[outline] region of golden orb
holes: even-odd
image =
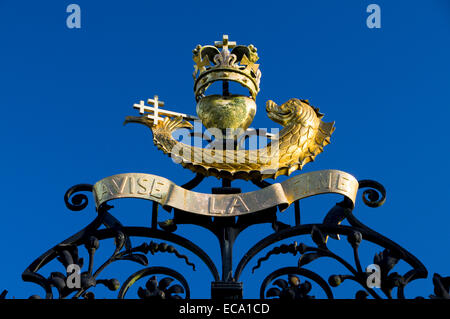
[[[250,125],[256,113],[256,104],[254,100],[248,96],[238,95],[230,95],[226,96],[222,95],[210,95],[202,98],[198,101],[196,109],[197,113],[203,124],[207,128],[217,128],[223,130],[230,129],[230,133],[237,132],[241,130],[245,131]]]

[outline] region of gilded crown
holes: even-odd
[[[231,81],[239,83],[248,89],[253,100],[255,100],[258,93],[261,75],[259,68],[259,64],[254,64],[259,58],[257,54],[257,49],[252,45],[245,46],[241,45],[236,45],[236,42],[228,41],[228,36],[224,35],[222,41],[215,42],[214,46],[208,45],[204,46],[198,45],[193,51],[193,59],[195,63],[193,76],[195,97],[197,101],[203,97],[206,90],[214,81]]]

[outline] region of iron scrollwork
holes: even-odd
[[[203,260],[211,272],[214,279],[218,279],[218,273],[213,262],[204,251],[188,240],[172,233],[152,228],[138,227],[125,227],[107,211],[113,207],[108,205],[102,205],[98,210],[98,215],[87,227],[51,249],[34,261],[24,272],[22,276],[23,280],[36,283],[45,289],[45,298],[50,299],[54,298],[52,287],[58,291],[58,298],[80,298],[91,299],[96,298],[91,288],[102,285],[113,291],[119,290],[122,284],[116,279],[98,279],[99,275],[112,263],[122,260],[134,262],[144,266],[149,266],[147,254],[166,253],[173,254],[178,258],[183,260],[185,264],[195,270],[195,266],[186,255],[181,254],[174,246],[164,242],[158,242],[152,241],[133,247],[129,238],[136,236],[152,238],[170,241],[189,250]],[[144,298],[151,296],[178,298],[184,293],[186,298],[190,297],[189,287],[186,280],[178,272],[166,267],[149,267],[131,276],[127,279],[119,292],[118,297],[123,298],[129,288],[136,280],[154,273],[161,273],[171,276],[163,278],[155,287],[156,277],[149,278],[145,289],[139,290],[138,296]],[[52,272],[47,279],[37,272],[51,261],[55,259],[67,269],[74,266],[81,270],[85,266],[84,259],[79,257],[79,246],[84,246],[88,255],[88,261],[87,270],[80,273],[80,287],[70,287],[70,273]],[[66,193],[64,199],[68,208],[74,211],[80,211],[86,208],[88,204],[87,195],[79,193],[92,191],[92,185],[80,184],[69,189]],[[114,238],[115,249],[109,258],[94,271],[94,259],[96,251],[100,248],[100,241]],[[171,285],[172,277],[176,279],[183,285]],[[42,298],[36,294],[29,298],[36,299]],[[98,229],[103,224],[106,229]]]
[[[265,277],[260,288],[260,298],[303,299],[315,298],[311,290],[315,285],[330,299],[334,298],[333,291],[345,281],[355,281],[360,287],[353,296],[358,299],[405,298],[405,288],[412,281],[427,277],[427,271],[422,263],[405,249],[361,223],[354,215],[352,202],[344,198],[329,211],[321,224],[301,224],[298,200],[294,206],[296,217],[295,225],[288,225],[277,221],[276,210],[263,211],[253,216],[242,216],[232,219],[189,215],[184,211],[175,210],[173,219],[157,223],[158,205],[153,205],[152,227],[125,227],[109,212],[113,207],[106,204],[101,205],[97,210],[97,216],[87,227],[49,250],[33,262],[23,273],[23,280],[36,283],[44,289],[46,299],[55,298],[53,292],[55,287],[59,298],[95,298],[92,288],[102,285],[113,291],[118,291],[118,299],[126,298],[129,288],[144,278],[148,279],[139,286],[137,296],[143,299],[175,299],[191,297],[188,281],[181,273],[164,265],[149,267],[148,255],[159,253],[173,254],[193,270],[197,269],[185,254],[180,253],[174,245],[178,246],[198,257],[208,268],[216,285],[224,288],[228,284],[238,290],[240,277],[244,269],[256,256],[260,255],[252,269],[252,273],[258,270],[264,262],[278,254],[290,254],[298,257],[297,265],[287,266],[275,270]],[[216,234],[222,251],[222,277],[209,256],[199,247],[187,239],[174,233],[179,225],[188,223],[202,226]],[[248,227],[259,223],[271,223],[274,232],[256,243],[240,260],[233,274],[231,264],[232,247],[238,234]],[[381,289],[377,290],[368,286],[369,273],[362,267],[359,257],[359,249],[364,240],[383,248],[373,257],[373,263],[380,267]],[[118,261],[129,261],[140,264],[144,268],[130,275],[122,284],[116,278],[101,278],[101,273],[110,265]],[[360,189],[365,189],[362,195],[364,203],[370,207],[379,207],[386,201],[386,191],[381,184],[368,180],[359,181]],[[64,196],[66,206],[73,211],[80,211],[88,207],[88,197],[83,193],[92,192],[92,185],[80,184],[69,189]],[[56,260],[66,268],[70,265],[77,265],[81,270],[81,285],[75,288],[68,285],[70,273],[53,272],[46,278],[37,272],[52,260]],[[324,258],[332,259],[346,269],[347,273],[329,274],[327,279],[307,267]],[[354,254],[351,263],[328,247],[328,240],[338,240],[345,237]],[[435,274],[433,278],[435,289],[430,298],[449,298],[450,277],[445,277]],[[102,241],[108,239],[114,239],[114,252],[94,271],[94,259]],[[297,240],[277,245],[281,241],[309,235],[314,245],[308,245]],[[412,268],[403,274],[393,271],[399,261],[404,261]],[[226,186],[213,189],[213,193],[239,193],[239,189]],[[200,174],[183,186],[191,190],[204,180]],[[152,239],[134,247],[131,241],[133,237]],[[79,247],[84,247],[88,256],[87,264],[79,254]],[[229,296],[217,295],[222,297],[235,298],[240,295],[233,291]],[[268,182],[254,183],[261,188],[270,186]],[[260,256],[266,248],[270,250]],[[341,225],[345,220],[349,225]],[[29,298],[41,298],[34,295]],[[1,296],[5,298],[6,290]]]
[[[363,189],[362,200],[368,207],[377,208],[386,201],[386,190],[380,183],[370,180],[357,180],[350,174],[336,170],[326,170],[296,175],[280,183],[270,184],[265,179],[291,175],[315,159],[331,141],[335,123],[323,121],[324,115],[306,99],[293,98],[279,105],[270,99],[265,108],[268,118],[284,128],[276,135],[256,130],[257,135],[269,137],[271,143],[263,143],[260,148],[242,147],[240,140],[252,123],[256,110],[256,97],[260,89],[261,71],[259,67],[257,49],[252,45],[238,45],[224,34],[222,40],[210,45],[199,45],[193,50],[194,70],[194,86],[197,116],[161,109],[165,103],[156,95],[151,99],[134,104],[132,108],[139,109],[139,116],[128,116],[124,123],[139,123],[151,129],[154,144],[177,163],[197,174],[181,187],[165,178],[154,175],[138,173],[119,174],[102,179],[94,185],[80,184],[69,189],[64,196],[66,206],[73,211],[81,211],[88,207],[88,192],[93,194],[97,215],[87,226],[38,257],[22,274],[23,281],[36,283],[43,288],[47,299],[58,298],[95,298],[94,287],[103,286],[118,293],[117,298],[129,297],[131,287],[145,277],[137,290],[138,297],[145,299],[165,299],[191,298],[191,292],[187,279],[179,271],[165,265],[149,265],[149,255],[166,254],[173,256],[186,268],[196,270],[193,260],[202,262],[211,274],[211,298],[243,299],[243,284],[240,280],[244,269],[259,256],[251,271],[263,272],[260,265],[279,254],[299,256],[296,264],[273,270],[263,279],[260,289],[260,298],[307,299],[315,297],[313,289],[318,288],[331,300],[342,283],[352,281],[358,285],[355,298],[406,298],[405,289],[410,282],[427,277],[428,273],[424,265],[407,250],[360,222],[353,213],[357,189]],[[152,201],[151,222],[149,227],[125,227],[110,211],[113,207],[107,203],[118,198],[139,198]],[[300,199],[326,193],[340,194],[345,198],[330,209],[321,223],[301,224]],[[211,232],[218,240],[221,256],[221,274],[206,252],[188,239],[176,233],[179,227],[187,224],[199,226]],[[232,260],[235,241],[244,230],[257,224],[270,224],[273,230],[249,249],[235,267]],[[206,129],[226,132],[224,137],[215,136],[209,147],[183,143],[172,135],[178,129],[194,129],[193,120],[200,120]],[[361,265],[360,252],[364,241],[380,247],[373,257],[373,264],[379,268],[380,290],[375,290],[370,284],[371,273]],[[120,261],[136,263],[141,269],[129,275],[123,283],[105,271]],[[344,269],[342,273],[327,274],[328,279],[310,268],[327,257]],[[434,274],[433,281],[435,288],[433,298],[449,298],[450,278]],[[192,192],[208,175],[222,179],[222,187],[214,187],[211,194]],[[261,190],[245,193],[230,184],[237,179],[253,182]],[[346,238],[352,257],[346,258],[328,242]],[[292,206],[294,210],[295,225],[283,223],[278,218],[278,213]],[[107,240],[115,241],[112,251],[99,265],[100,252]],[[239,83],[249,91],[250,95],[231,94],[229,82]],[[173,212],[173,218],[158,223],[158,206]],[[49,267],[57,262],[65,268],[65,272],[55,271],[43,276],[41,270]],[[206,93],[211,84],[222,82],[222,95]],[[400,275],[397,265],[402,260],[409,269]],[[133,246],[135,238],[145,242]],[[7,292],[1,292],[0,298],[5,298]],[[203,137],[197,133],[193,132],[192,137]],[[87,263],[81,256],[87,254]]]
[[[362,299],[370,297],[377,299],[383,298],[372,288],[368,287],[368,278],[371,274],[364,270],[359,259],[359,254],[358,250],[363,239],[383,247],[383,251],[374,256],[373,263],[380,266],[380,274],[381,290],[387,299],[393,298],[392,293],[393,289],[397,288],[397,298],[405,299],[404,288],[414,280],[427,277],[427,271],[421,262],[406,250],[390,240],[367,227],[358,220],[353,214],[351,205],[344,200],[333,207],[327,215],[322,224],[304,225],[299,225],[282,230],[263,239],[253,246],[237,266],[235,278],[238,278],[250,260],[265,248],[270,246],[279,241],[297,236],[309,235],[314,243],[315,247],[300,243],[283,244],[268,251],[265,256],[258,259],[256,264],[252,269],[252,273],[273,255],[282,254],[300,255],[297,267],[285,267],[273,272],[265,278],[260,290],[260,297],[291,299],[296,298],[300,299],[313,297],[308,294],[311,289],[310,280],[319,285],[326,294],[327,298],[333,298],[332,290],[346,280],[356,281],[363,289],[356,292],[355,298]],[[321,258],[331,258],[348,270],[349,274],[338,275],[334,274],[330,275],[327,282],[320,276],[304,267]],[[386,191],[382,185],[373,181],[365,180],[360,182],[360,188],[369,188],[362,193],[363,200],[366,205],[373,208],[381,206],[386,201]],[[345,235],[353,251],[353,265],[327,247],[328,238],[340,239],[339,235]],[[403,275],[391,271],[401,259],[413,268]],[[440,297],[445,296],[446,289],[441,280],[438,285],[437,293]],[[307,277],[303,284],[296,275]],[[339,225],[346,218],[350,226]],[[266,291],[266,289],[271,282],[275,286]],[[288,275],[288,280],[277,278]]]
[[[150,267],[141,270],[131,275],[124,283],[119,293],[118,298],[123,299],[129,288],[138,280],[145,277],[156,274],[163,274],[168,276],[158,281],[156,276],[153,276],[146,282],[145,289],[139,286],[138,295],[141,299],[182,299],[181,294],[185,294],[185,299],[190,299],[190,291],[189,286],[185,278],[178,272],[166,267]],[[175,279],[182,284],[172,284]]]

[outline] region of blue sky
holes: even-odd
[[[211,44],[225,34],[240,44],[254,44],[258,49],[262,73],[261,91],[257,98],[258,110],[252,127],[270,127],[274,125],[265,115],[264,104],[269,98],[280,104],[293,97],[308,99],[325,114],[324,120],[337,122],[331,145],[303,170],[337,169],[345,171],[360,179],[375,179],[387,188],[387,203],[379,209],[367,208],[358,197],[355,214],[371,228],[392,239],[416,255],[430,271],[429,278],[410,285],[407,297],[432,294],[431,274],[450,275],[450,203],[449,134],[450,102],[450,2],[445,0],[415,1],[230,1],[224,2],[174,1],[16,1],[0,0],[0,104],[3,122],[0,128],[2,169],[0,227],[0,290],[9,289],[9,297],[23,298],[43,292],[38,286],[21,281],[21,272],[40,254],[84,227],[96,215],[92,205],[82,212],[71,212],[64,206],[63,195],[68,188],[78,183],[92,183],[117,173],[140,172],[163,176],[181,185],[194,175],[176,165],[154,147],[148,130],[140,126],[121,126],[126,115],[138,115],[132,104],[158,94],[169,110],[195,114],[192,76],[192,49],[198,44]],[[149,225],[151,202],[124,200],[115,202],[114,215],[127,225]],[[319,222],[338,198],[330,195],[302,201],[303,222]],[[176,232],[200,244],[220,264],[218,247],[211,234],[193,226],[185,226]],[[237,239],[234,262],[260,238],[271,231],[268,225],[251,228]],[[191,280],[192,297],[209,297],[210,281],[200,264],[197,272],[185,272]],[[245,297],[258,297],[259,284],[265,276],[263,271],[251,275],[249,267],[242,277],[247,279]],[[71,2],[81,6],[81,29],[68,29],[66,8]],[[371,2],[381,6],[381,29],[368,29],[366,8]],[[266,275],[276,266],[295,266],[299,257],[279,256],[267,264]],[[181,261],[164,255],[150,256],[150,265],[176,264],[186,271]],[[140,268],[123,263],[112,273],[130,274]],[[354,287],[347,283],[335,290],[336,296],[345,296]],[[198,190],[207,192],[219,182],[210,177]],[[364,263],[369,264],[377,249],[368,245]],[[279,216],[285,222],[293,221],[293,213],[291,209]],[[255,189],[242,182],[235,182],[245,191]],[[333,244],[344,253],[344,240]],[[99,297],[114,296],[109,291],[100,291]],[[335,266],[326,262],[322,269]],[[162,213],[161,220],[171,217]]]

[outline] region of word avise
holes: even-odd
[[[107,196],[114,196],[118,197],[122,194],[127,197],[130,195],[142,195],[149,196],[154,199],[161,199],[163,195],[167,193],[168,189],[168,185],[163,178],[158,178],[147,175],[145,176],[140,176],[137,174],[128,174],[122,175],[115,176],[110,179],[110,183],[106,184],[105,183],[101,184],[101,188],[98,194],[95,191],[94,196],[98,196],[97,201]]]

